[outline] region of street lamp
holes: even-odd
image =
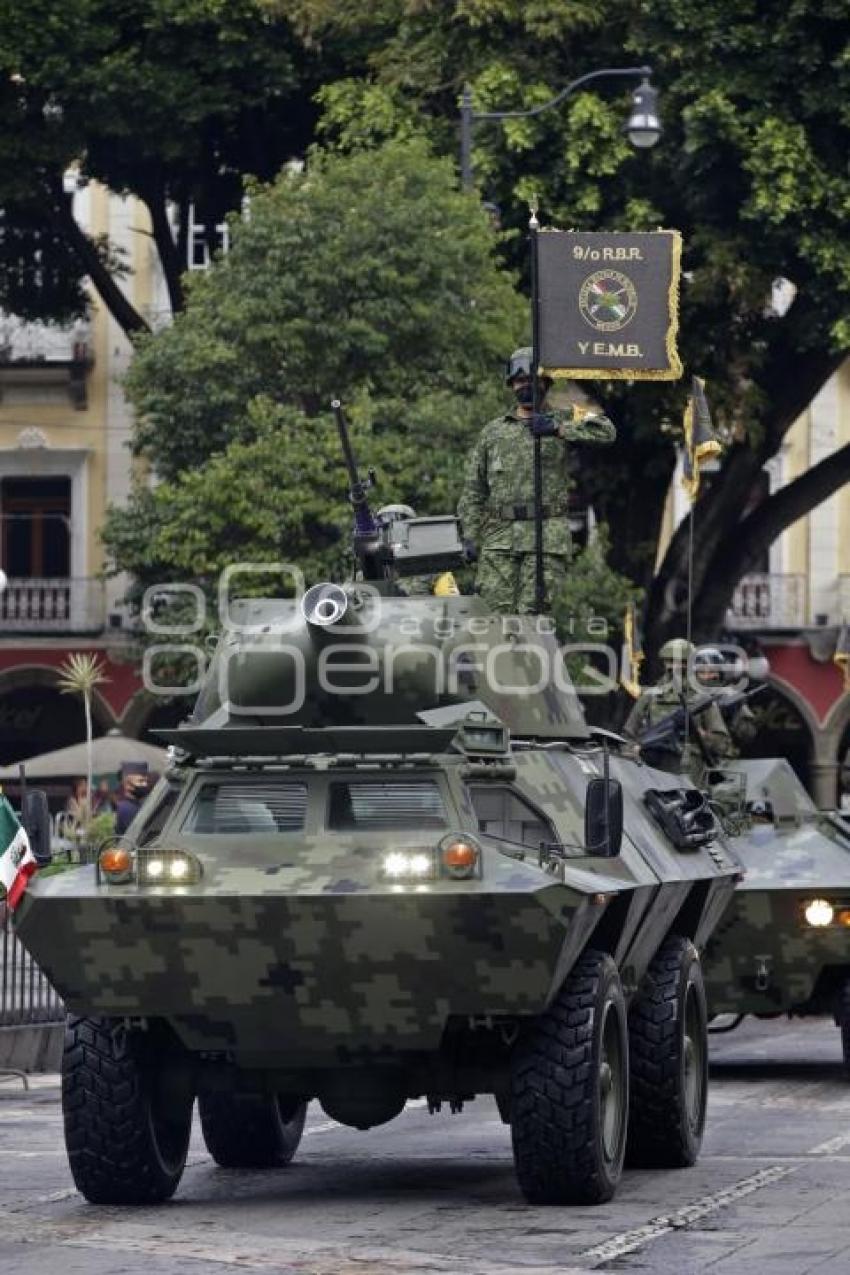
[[[469,84],[465,84],[462,92],[460,113],[461,135],[460,153],[461,183],[463,190],[471,190],[473,183],[472,160],[472,141],[473,125],[478,122],[534,117],[558,105],[587,83],[601,78],[641,78],[641,83],[633,94],[631,113],[624,129],[633,145],[641,149],[653,146],[661,135],[661,126],[657,108],[657,90],[650,84],[651,67],[604,68],[584,74],[568,84],[556,96],[544,103],[526,110],[477,112],[473,110],[472,90]]]

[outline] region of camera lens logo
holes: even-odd
[[[583,282],[579,295],[579,308],[583,317],[590,326],[601,332],[615,332],[625,327],[633,318],[637,310],[638,298],[634,284],[625,274],[611,269],[594,272]]]

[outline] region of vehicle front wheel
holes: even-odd
[[[682,936],[670,936],[654,958],[629,1013],[629,1036],[631,1091],[627,1160],[633,1166],[677,1168],[693,1165],[699,1153],[705,1124],[708,1082],[707,1013],[705,992],[699,955],[691,942]]]
[[[537,1018],[517,1043],[512,1066],[511,1125],[515,1167],[519,1185],[529,1204],[601,1203],[611,1198],[622,1174],[628,1115],[628,1042],[625,1004],[620,978],[614,961],[605,953],[590,950],[581,958],[550,1008]]]
[[[306,1101],[285,1095],[221,1091],[200,1093],[198,1101],[203,1137],[210,1155],[222,1168],[282,1168],[293,1159],[301,1139],[306,1115]]]
[[[128,1031],[120,1021],[68,1016],[62,1065],[62,1102],[66,1144],[70,1167],[76,1186],[89,1202],[97,1204],[148,1204],[164,1201],[174,1193],[184,1170],[190,1137],[193,1095],[185,1080],[146,1056],[146,1041]]]
[[[850,1079],[850,978],[843,983],[839,991],[836,1005],[835,1018],[841,1034],[843,1061],[845,1077]]]

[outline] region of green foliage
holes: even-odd
[[[39,235],[48,261],[47,273],[31,277],[24,297],[0,250],[0,304],[34,317],[65,318],[79,309],[78,285],[87,268],[56,220],[56,208],[69,203],[62,190],[62,174],[73,163],[83,179],[96,178],[117,192],[131,192],[164,214],[166,198],[184,210],[191,200],[212,225],[239,203],[244,173],[270,178],[286,158],[304,151],[316,113],[309,100],[317,85],[315,62],[284,18],[256,0],[78,0],[71,6],[51,0],[0,0],[0,205],[8,233]]]
[[[677,227],[685,237],[680,346],[687,368],[706,377],[717,427],[728,439],[747,440],[767,457],[780,446],[797,385],[819,389],[817,352],[850,348],[850,248],[846,233],[850,186],[846,157],[850,146],[850,25],[845,4],[800,0],[770,12],[748,0],[706,0],[696,22],[692,0],[616,0],[606,5],[564,4],[557,0],[451,0],[439,3],[398,0],[364,16],[358,33],[371,42],[358,133],[368,139],[377,86],[392,100],[395,119],[420,118],[438,147],[456,155],[459,94],[465,81],[471,83],[476,111],[526,109],[552,97],[573,77],[600,67],[651,61],[661,94],[664,135],[654,151],[633,153],[619,133],[628,109],[628,87],[609,80],[530,120],[476,123],[473,160],[480,193],[499,206],[504,227],[522,229],[529,197],[539,197],[544,223],[581,229]],[[686,385],[611,384],[599,388],[621,432],[616,457],[594,468],[587,481],[597,509],[612,527],[612,548],[617,564],[645,581],[652,572],[662,496],[672,471]],[[785,318],[776,318],[768,308],[771,280],[783,275],[797,286],[797,299]],[[322,128],[350,143],[339,108],[342,95],[325,94]],[[304,0],[327,34],[336,29],[332,5]],[[523,266],[521,237],[506,243],[516,266]],[[349,40],[358,30],[349,10],[344,23]],[[346,88],[349,113],[357,89]]]
[[[629,579],[612,568],[609,561],[611,546],[609,529],[603,524],[598,527],[593,538],[572,560],[565,585],[554,602],[554,615],[559,636],[563,642],[614,642],[622,638],[624,614],[630,603],[640,601],[641,593]]]
[[[527,315],[509,276],[495,263],[496,235],[477,199],[457,193],[450,163],[432,158],[421,139],[351,154],[314,154],[305,174],[284,175],[272,186],[252,190],[249,219],[233,223],[232,251],[191,288],[186,310],[168,330],[141,339],[128,386],[140,416],[136,444],[166,481],[153,489],[139,488],[126,510],[111,510],[104,537],[115,567],[130,571],[140,584],[187,578],[212,586],[222,568],[236,561],[297,563],[311,580],[345,568],[350,517],[345,472],[329,404],[338,395],[349,409],[358,459],[380,471],[376,503],[405,500],[422,512],[447,510],[454,503],[462,459],[476,430],[501,403],[501,361],[522,336]]]

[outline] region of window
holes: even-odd
[[[70,574],[70,539],[71,485],[69,477],[54,478],[5,478],[0,485],[0,513],[2,517],[2,562],[9,578],[67,578]]]
[[[558,843],[554,828],[544,817],[519,795],[508,788],[488,787],[470,788],[470,795],[480,832],[511,842],[537,849],[544,844]]]
[[[328,827],[336,831],[363,829],[368,830],[442,828],[446,826],[445,807],[437,784],[433,781],[417,781],[404,783],[380,781],[351,781],[330,783]]]
[[[138,841],[139,846],[146,845],[153,841],[163,829],[175,805],[180,789],[177,785],[170,785],[165,791],[142,828]]]
[[[307,799],[307,789],[305,784],[262,782],[228,783],[205,783],[197,796],[183,825],[183,831],[201,834],[239,834],[270,835],[300,831],[304,828]]]

